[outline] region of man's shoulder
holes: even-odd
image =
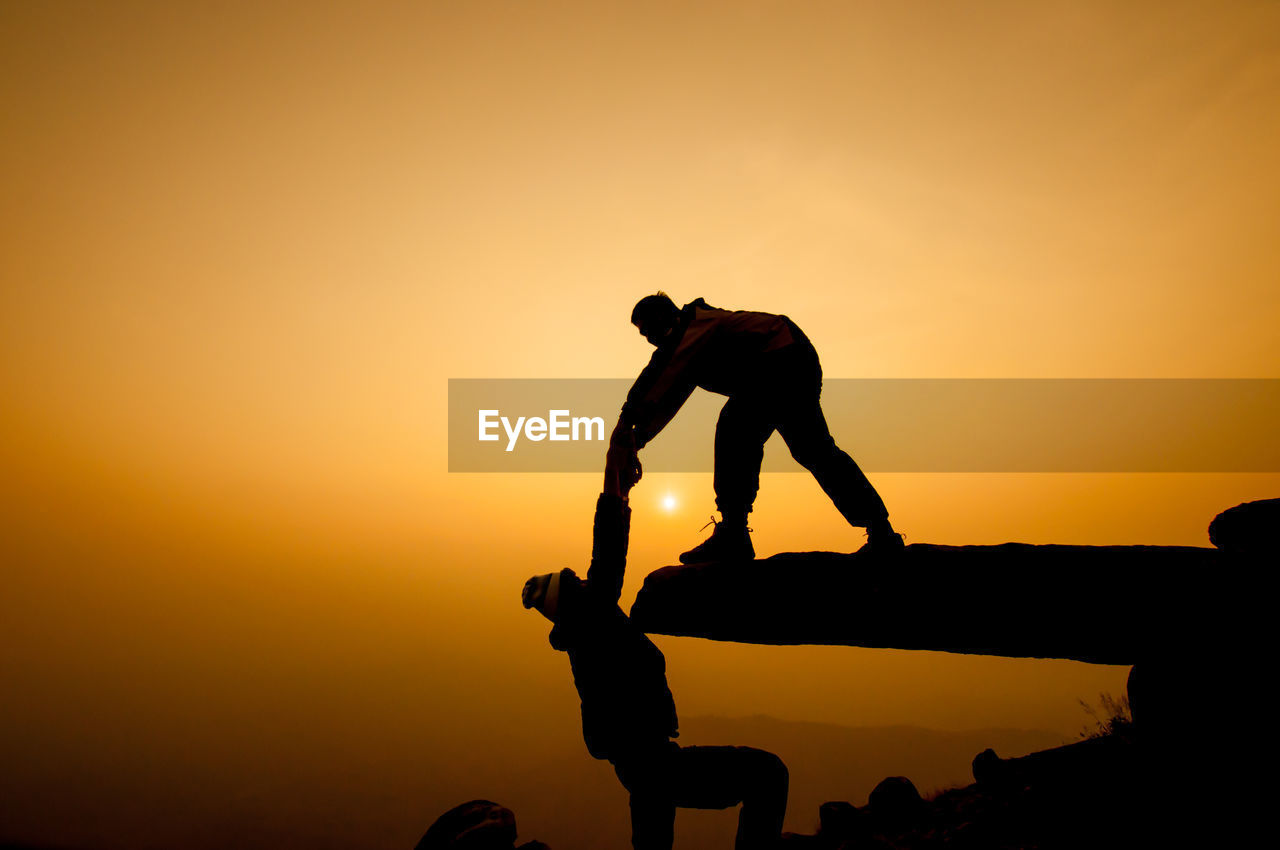
[[[682,312],[691,313],[700,310],[708,310],[722,312],[729,312],[708,304],[703,298],[698,297],[683,306]]]
[[[734,317],[740,315],[742,311],[731,310],[711,305],[701,298],[697,298],[684,306],[681,311],[680,325],[682,332],[694,326],[702,328],[704,333],[706,328],[728,324],[732,323]]]
[[[764,327],[772,328],[792,323],[788,316],[763,311],[743,310],[730,310],[709,305],[701,297],[686,304],[682,310],[682,324],[686,327],[693,323],[718,325],[735,330],[757,331]]]

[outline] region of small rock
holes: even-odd
[[[1002,762],[993,749],[987,748],[974,758],[972,764],[972,773],[976,782],[982,785],[997,785],[1003,777]]]
[[[905,777],[897,776],[883,779],[869,795],[868,808],[879,817],[896,820],[913,817],[924,808],[924,802],[914,784]]]
[[[819,809],[819,835],[825,839],[842,840],[849,838],[854,834],[858,817],[858,809],[850,803],[842,801],[830,801],[822,804]]]

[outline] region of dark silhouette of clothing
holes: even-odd
[[[776,429],[781,435],[795,460],[810,472],[844,518],[853,526],[865,527],[889,515],[883,501],[855,461],[835,444],[820,405],[822,374],[817,352],[797,327],[796,342],[764,359],[754,384],[730,396],[721,411],[716,427],[714,488],[718,507],[726,516],[749,513],[758,491],[764,444]]]
[[[794,458],[812,474],[851,526],[866,527],[886,519],[889,513],[877,492],[852,458],[834,443],[820,405],[822,374],[817,352],[800,328],[786,316],[755,312],[720,310],[698,299],[682,307],[675,328],[659,346],[629,392],[620,419],[634,428],[637,447],[643,447],[666,426],[696,387],[728,396],[716,426],[714,487],[717,505],[725,517],[746,517],[757,495],[764,444],[775,430],[781,434]]]
[[[636,627],[617,605],[626,553],[630,511],[624,498],[602,493],[596,507],[592,565],[585,583],[567,569],[560,573],[551,645],[569,655],[575,685],[580,696],[584,739],[591,756],[611,762],[622,784],[630,793],[633,847],[637,850],[671,850],[676,807],[723,808],[742,803],[735,847],[741,850],[772,848],[779,840],[786,804],[788,777],[785,765],[774,754],[747,747],[681,747],[671,739],[678,736],[678,717],[665,674],[665,658],[653,642]]]
[[[550,635],[551,646],[568,654],[575,684],[580,696],[584,740],[592,757],[609,760],[665,742],[678,735],[678,717],[665,674],[665,659],[660,650],[629,619],[614,601],[574,577],[571,571],[562,571],[559,618]]]
[[[629,545],[629,534],[631,511],[626,498],[605,492],[598,497],[593,519],[592,550],[591,560],[587,575],[587,585],[597,597],[612,605],[616,606],[621,594]]]

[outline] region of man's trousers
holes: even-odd
[[[805,338],[766,357],[751,385],[731,395],[721,410],[716,429],[714,486],[717,506],[726,518],[749,513],[757,495],[764,444],[775,430],[781,434],[795,460],[811,472],[844,518],[853,526],[867,527],[889,516],[884,503],[858,465],[833,440],[820,405],[822,375],[817,353]]]
[[[761,850],[774,847],[779,839],[785,813],[789,779],[787,769],[778,757],[766,751],[748,747],[716,746],[681,747],[669,741],[613,759],[617,775],[629,792],[634,850],[671,850],[673,843],[676,808],[724,809],[741,803],[734,850]]]

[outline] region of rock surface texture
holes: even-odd
[[[1051,657],[1107,664],[1129,664],[1168,652],[1180,639],[1183,624],[1200,620],[1211,595],[1206,577],[1220,574],[1228,559],[1219,549],[1177,546],[1083,546],[1008,544],[987,546],[912,545],[892,559],[827,552],[784,553],[760,560],[667,566],[648,575],[630,614],[645,632],[764,644],[831,644],[881,648],[934,650],[1013,657]]]

